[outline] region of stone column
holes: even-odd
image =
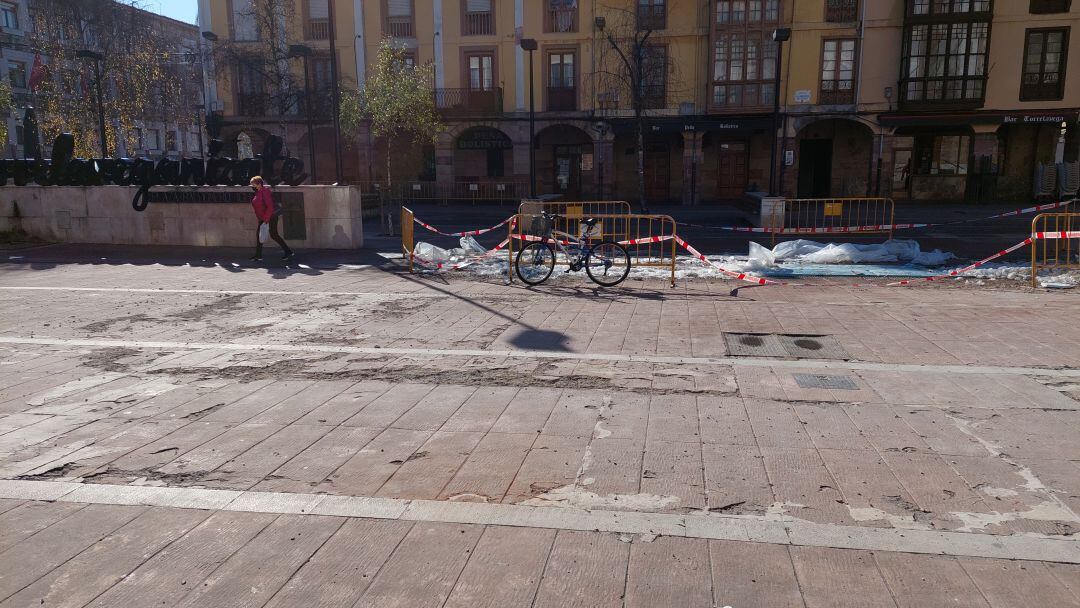
[[[703,133],[691,130],[684,130],[682,134],[683,140],[683,156],[682,163],[683,175],[682,204],[687,205],[695,205],[699,203],[701,196],[701,175],[704,155],[703,150]]]
[[[439,187],[447,190],[451,190],[455,179],[454,162],[454,150],[453,148],[454,138],[446,133],[441,133],[438,138],[435,149],[436,182]]]

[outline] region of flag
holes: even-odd
[[[44,63],[40,54],[35,54],[34,62],[29,79],[28,86],[29,90],[33,92],[37,89],[41,82],[45,77],[47,73],[47,67]]]

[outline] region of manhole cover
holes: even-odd
[[[831,336],[823,335],[777,335],[779,341],[790,356],[797,358],[830,359],[838,359],[845,360],[850,359],[850,355],[846,352],[836,339]]]
[[[794,377],[799,387],[804,388],[832,389],[847,390],[858,390],[858,386],[850,376],[816,375],[818,374],[793,374]]]
[[[788,353],[776,335],[771,334],[725,333],[724,335],[729,356],[764,357],[789,357]]]

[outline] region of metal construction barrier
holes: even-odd
[[[663,215],[617,214],[560,214],[560,218],[554,222],[553,230],[578,237],[581,232],[580,220],[588,218],[600,220],[589,233],[593,243],[608,239],[624,246],[631,257],[631,267],[657,267],[670,269],[670,283],[675,286],[676,240],[676,222],[672,217]],[[539,240],[547,234],[547,223],[541,214],[519,213],[510,223],[507,248],[511,275],[518,253],[526,242]],[[568,265],[568,261],[559,256],[559,261]]]
[[[570,218],[577,219],[601,215],[629,215],[633,212],[630,203],[626,201],[549,201],[523,200],[518,209],[518,214],[538,214],[542,212],[553,213]]]
[[[1044,213],[1033,218],[1031,244],[1032,258],[1032,286],[1037,288],[1037,274],[1040,269],[1063,269],[1080,268],[1080,213]]]
[[[854,198],[790,199],[784,199],[783,226],[776,226],[772,238],[774,246],[777,235],[804,235],[833,233],[856,234],[887,234],[892,238],[894,223],[894,204],[892,199],[886,198]]]
[[[415,217],[413,212],[404,205],[401,209],[401,233],[403,254],[408,260],[410,274],[413,271],[413,253],[415,245],[414,238],[414,223]]]
[[[363,181],[356,184],[365,193],[381,193],[395,199],[410,201],[424,200],[433,201],[493,201],[500,202],[519,201],[528,194],[528,181],[514,180],[490,180],[469,180],[450,182],[420,181],[414,180],[395,183],[390,189],[383,183],[372,181]]]

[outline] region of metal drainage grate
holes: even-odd
[[[828,359],[838,359],[845,360],[850,359],[850,355],[846,352],[837,340],[831,336],[821,335],[778,335],[779,340],[790,355],[797,358]]]
[[[766,357],[788,357],[788,353],[775,334],[725,333],[724,335],[728,351],[731,356]]]
[[[849,390],[858,390],[858,386],[850,376],[840,376],[809,374],[793,374],[795,380],[799,387],[804,388],[830,389]]]

